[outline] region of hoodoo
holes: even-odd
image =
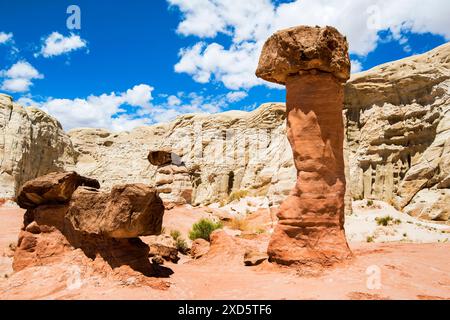
[[[268,252],[271,261],[285,265],[315,265],[328,266],[350,257],[351,253],[346,241],[344,229],[344,198],[346,186],[345,181],[343,149],[344,129],[342,113],[344,98],[344,83],[350,78],[350,63],[347,40],[335,28],[329,27],[322,28],[318,27],[299,26],[277,32],[268,39],[263,48],[256,75],[265,80],[285,85],[287,92],[287,135],[292,148],[295,166],[297,170],[297,182],[291,194],[280,207],[279,222],[270,241]]]

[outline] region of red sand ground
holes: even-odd
[[[274,266],[268,263],[255,267],[246,267],[241,263],[221,263],[221,259],[215,259],[213,263],[204,263],[184,257],[178,264],[166,264],[174,272],[169,278],[160,279],[168,284],[168,289],[159,290],[137,283],[132,277],[124,281],[118,281],[96,277],[85,278],[82,273],[79,280],[69,273],[66,265],[57,265],[27,269],[15,274],[10,273],[11,258],[7,257],[9,244],[16,242],[18,230],[21,224],[23,211],[9,208],[0,208],[0,253],[4,254],[0,261],[0,299],[244,299],[409,299],[450,299],[450,244],[407,244],[403,243],[385,244],[352,243],[351,247],[355,256],[352,261],[314,276],[301,275],[292,270]],[[369,289],[375,274],[367,275],[368,269],[373,272],[379,270],[381,289]],[[224,255],[223,261],[232,261]],[[5,272],[10,274],[6,279]]]

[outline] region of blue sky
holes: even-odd
[[[20,104],[38,106],[58,118],[66,129],[83,126],[92,127],[104,127],[114,130],[129,130],[136,126],[169,120],[180,114],[194,112],[218,112],[232,109],[251,110],[263,102],[284,101],[285,91],[257,79],[253,74],[261,46],[266,38],[277,29],[302,24],[334,25],[349,38],[354,71],[368,69],[379,64],[427,51],[448,41],[450,37],[450,2],[446,0],[419,1],[415,0],[358,0],[308,0],[286,1],[254,0],[176,0],[83,1],[79,0],[37,1],[16,0],[0,2],[0,91],[12,95]],[[81,11],[81,30],[69,30],[66,21],[69,16],[66,12],[69,5],[77,5]]]

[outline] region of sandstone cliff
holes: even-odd
[[[73,165],[76,161],[76,153],[69,138],[64,132],[59,122],[39,109],[33,108],[24,108],[13,102],[11,97],[1,94],[0,96],[0,198],[13,198],[21,185],[29,180],[52,171],[62,171],[67,165]]]
[[[292,160],[292,153],[285,135],[285,108],[283,104],[264,104],[258,109],[252,112],[233,111],[215,115],[184,115],[169,123],[148,127],[141,127],[132,131],[113,134],[104,130],[86,129],[76,129],[68,133],[80,155],[75,169],[82,174],[95,177],[107,188],[116,183],[139,182],[154,184],[159,188],[163,200],[180,203],[205,204],[223,200],[234,192],[245,190],[251,195],[266,195],[277,201],[282,200],[289,192],[295,180],[295,171]],[[147,158],[148,152],[169,149],[177,158],[171,164],[158,167],[151,164]]]
[[[412,215],[438,220],[448,220],[450,212],[450,111],[450,44],[446,44],[425,54],[382,65],[354,76],[346,87],[346,120],[351,192],[354,199],[369,198],[378,199],[393,203],[397,207]]]
[[[285,134],[285,109],[283,104],[275,103],[265,104],[253,112],[234,111],[215,115],[184,115],[169,123],[137,128],[130,132],[113,133],[100,129],[75,129],[65,135],[57,121],[37,109],[23,108],[12,103],[8,97],[0,96],[0,111],[2,127],[0,150],[2,158],[0,190],[3,198],[13,196],[19,184],[38,175],[63,168],[98,179],[103,188],[110,189],[114,184],[133,183],[155,184],[161,192],[161,198],[168,202],[202,204],[220,201],[242,190],[251,195],[266,195],[274,203],[278,203],[288,195],[296,180],[296,172],[292,159],[292,152]],[[346,146],[348,193],[353,199],[370,198],[388,201],[411,215],[437,220],[449,220],[450,186],[450,43],[424,54],[386,64],[356,75],[347,83],[344,116],[346,128]],[[150,151],[163,151],[172,154],[171,163],[158,166],[152,165],[147,158]]]

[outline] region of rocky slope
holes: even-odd
[[[36,108],[25,108],[13,102],[11,97],[0,94],[0,198],[13,198],[22,184],[29,180],[52,171],[61,171],[67,166],[76,164],[76,153],[69,138],[65,133],[57,120]]]
[[[37,109],[20,107],[4,96],[0,97],[1,130],[0,153],[2,158],[0,191],[2,197],[11,197],[22,182],[53,170],[68,169],[98,179],[103,187],[107,189],[116,184],[131,183],[156,184],[166,202],[201,204],[223,201],[243,194],[265,196],[273,203],[278,203],[288,195],[296,180],[291,149],[285,135],[285,109],[283,104],[273,103],[265,104],[253,112],[234,111],[215,115],[183,115],[170,123],[138,128],[130,132],[114,133],[99,129],[76,129],[64,134],[58,122]],[[414,216],[443,221],[449,220],[450,185],[450,43],[425,54],[386,64],[356,75],[347,83],[345,109],[348,192],[353,199],[372,198],[386,201]],[[171,164],[152,165],[147,158],[150,152],[161,151],[171,155]]]

